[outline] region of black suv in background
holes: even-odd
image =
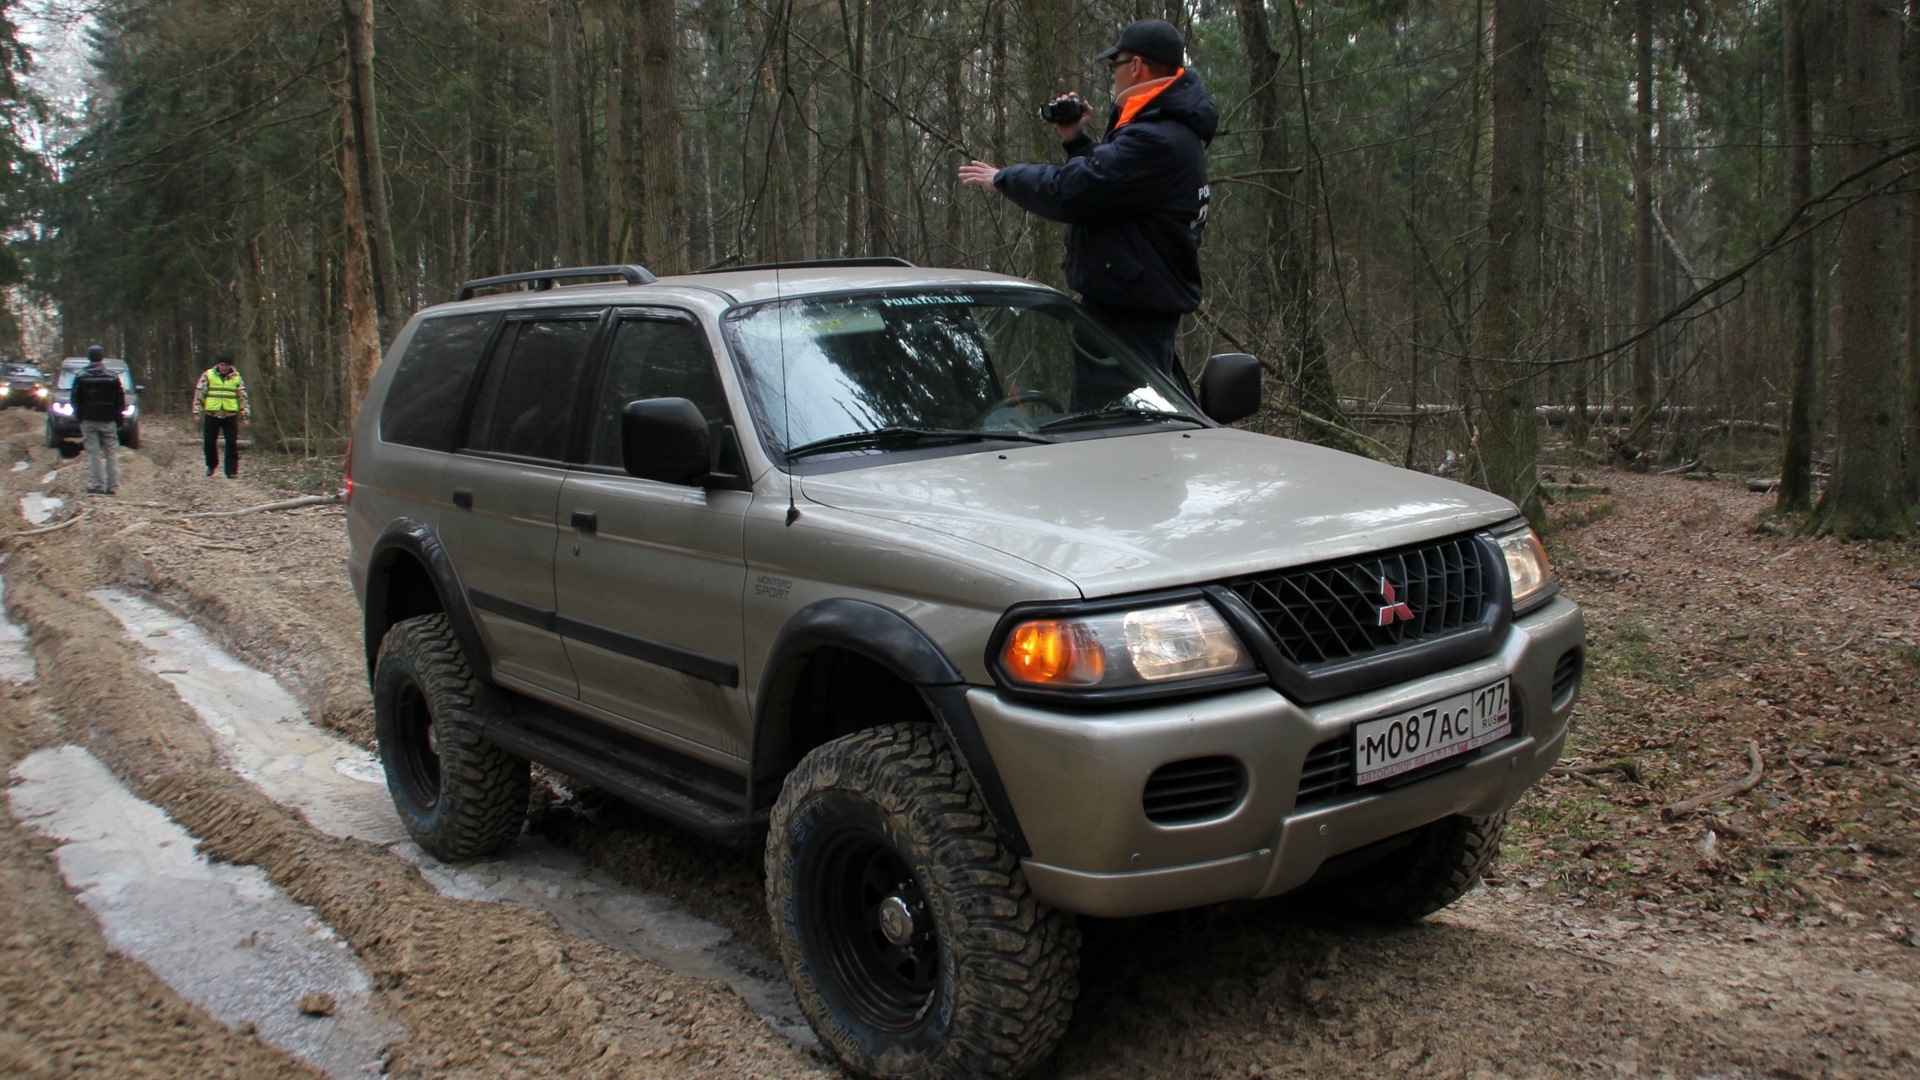
[[[46,446],[57,447],[65,440],[80,438],[79,422],[71,402],[72,387],[79,374],[88,364],[87,357],[64,358],[58,369],[50,401],[46,408]],[[140,430],[140,412],[139,395],[146,388],[135,381],[130,365],[124,359],[108,357],[104,361],[106,367],[118,375],[125,389],[127,405],[118,423],[119,444],[133,450],[139,448]]]
[[[36,365],[22,363],[7,363],[0,366],[0,407],[19,406],[41,409],[47,408],[51,393],[46,376]]]

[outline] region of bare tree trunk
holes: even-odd
[[[604,116],[605,160],[605,248],[610,258],[621,263],[632,261],[634,210],[632,194],[635,163],[629,159],[627,100],[625,92],[629,77],[630,43],[632,36],[625,5],[618,0],[604,0],[601,11],[606,59]]]
[[[1489,490],[1513,500],[1536,523],[1544,518],[1536,471],[1539,439],[1534,403],[1542,230],[1546,86],[1544,59],[1544,5],[1535,0],[1495,0],[1492,87],[1491,187],[1487,220],[1486,292],[1482,310],[1481,354],[1483,358],[1476,380],[1481,390],[1482,418],[1479,463],[1482,482]]]
[[[1032,108],[1068,90],[1077,89],[1091,100],[1098,100],[1097,88],[1079,87],[1062,83],[1069,73],[1080,72],[1085,61],[1072,55],[1071,30],[1074,24],[1074,10],[1063,0],[1016,0],[1019,37],[1025,48],[1024,77],[1016,91],[1024,100],[1021,108],[1009,110],[1012,117],[1024,118],[1022,129],[1008,133],[1010,139],[1025,146],[1024,159],[1057,162],[1063,160],[1063,151],[1054,128],[1033,117]],[[1018,216],[1030,242],[1027,266],[1014,272],[1057,286],[1064,286],[1065,230],[1031,215]],[[1089,133],[1097,136],[1101,128],[1097,122]]]
[[[1906,365],[1905,466],[1906,496],[1910,504],[1920,504],[1920,190],[1905,196],[1905,210],[1908,218],[1906,300]],[[1902,70],[1906,125],[1910,132],[1920,130],[1920,2],[1908,1]]]
[[[890,6],[886,0],[866,0],[869,21],[869,57],[867,87],[858,91],[873,99],[868,111],[866,197],[870,254],[878,255],[893,254],[894,241],[891,228],[890,161],[887,124],[895,111],[883,97],[885,81],[891,74]]]
[[[1805,513],[1813,505],[1811,469],[1812,448],[1811,419],[1815,390],[1815,297],[1814,240],[1809,236],[1794,242],[1787,264],[1787,287],[1790,318],[1790,353],[1791,393],[1785,433],[1777,506],[1781,511]],[[1811,195],[1811,118],[1803,30],[1804,0],[1784,0],[1782,7],[1788,182],[1787,200],[1802,221],[1806,216],[1805,205]]]
[[[1652,204],[1654,87],[1652,62],[1653,0],[1638,0],[1636,36],[1637,62],[1635,148],[1634,152],[1635,246],[1634,322],[1637,329],[1646,329],[1656,316],[1657,267]],[[1654,337],[1648,334],[1634,344],[1632,398],[1637,426],[1656,401]]]
[[[1843,220],[1841,239],[1841,353],[1836,371],[1838,454],[1831,480],[1815,513],[1814,528],[1849,538],[1862,539],[1912,535],[1914,526],[1904,484],[1901,429],[1904,419],[1904,353],[1899,336],[1904,325],[1900,278],[1888,271],[1905,257],[1899,247],[1905,233],[1900,200],[1877,190],[1891,179],[1886,167],[1868,173],[1851,185],[1848,194],[1856,199]],[[1902,133],[1899,88],[1900,10],[1892,0],[1848,0],[1844,88],[1844,124],[1848,173],[1863,171],[1891,150]]]
[[[352,94],[350,65],[336,87],[342,127],[338,153],[338,165],[343,196],[344,246],[343,278],[347,326],[345,368],[351,408],[355,412],[363,400],[381,356],[381,339],[361,185]]]
[[[399,282],[400,267],[395,255],[386,191],[387,183],[383,161],[374,74],[374,0],[343,0],[343,16],[349,66],[349,98],[350,135],[356,144],[357,174],[355,180],[361,187],[375,297],[378,304],[378,336],[382,341],[398,330],[398,323],[407,317]]]
[[[549,59],[548,66],[555,191],[555,240],[557,261],[565,267],[584,264],[586,221],[584,160],[578,119],[580,104],[577,51],[578,0],[548,0]]]
[[[680,64],[674,0],[635,0],[631,8],[637,20],[640,70],[639,96],[635,110],[639,120],[635,150],[640,180],[640,258],[662,272],[674,272],[688,267],[686,195],[681,164],[682,122],[679,107]]]
[[[1307,55],[1308,37],[1297,5],[1288,5],[1292,20],[1305,164],[1279,185],[1283,193],[1278,275],[1287,315],[1292,321],[1291,348],[1295,386],[1308,430],[1316,442],[1356,453],[1367,453],[1366,446],[1349,435],[1350,425],[1340,405],[1325,338],[1319,328],[1319,298],[1316,287],[1322,179],[1313,140],[1313,104],[1308,92],[1312,81]]]

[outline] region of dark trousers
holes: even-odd
[[[1082,299],[1083,307],[1118,333],[1120,337],[1163,372],[1172,376],[1176,384],[1190,397],[1194,396],[1187,376],[1177,357],[1176,344],[1181,318],[1180,313],[1140,311],[1106,305],[1095,301]]]
[[[237,441],[239,421],[237,413],[216,413],[208,411],[203,413],[203,442],[206,466],[210,472],[221,465],[218,442],[224,435],[225,449],[224,476],[235,477],[238,469]]]
[[[1175,347],[1181,315],[1177,313],[1139,311],[1105,305],[1095,301],[1083,300],[1083,306],[1117,332],[1123,339],[1164,373],[1171,374],[1177,363]]]

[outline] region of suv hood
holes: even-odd
[[[1376,551],[1503,522],[1518,513],[1511,503],[1482,490],[1309,444],[1225,428],[1139,434],[1048,445],[1008,444],[1008,448],[879,465],[803,477],[800,490],[814,503],[923,530],[923,542],[976,544],[1068,578],[1088,597],[1178,586]]]

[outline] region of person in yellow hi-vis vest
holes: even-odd
[[[215,364],[201,376],[195,389],[192,407],[194,418],[202,423],[206,474],[210,478],[221,464],[219,442],[223,436],[225,446],[224,477],[236,477],[238,465],[237,448],[238,426],[250,425],[250,408],[244,381],[234,368],[231,354],[222,353],[217,356]]]

